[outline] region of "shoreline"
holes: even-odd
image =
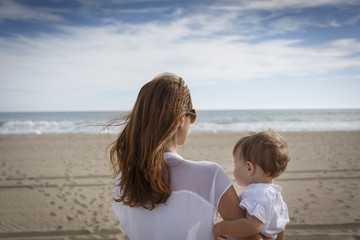
[[[25,135],[34,135],[38,136],[47,135],[116,135],[119,133],[103,133],[83,132],[81,133],[39,133],[41,134],[33,133],[20,133],[4,134],[0,134],[0,136]],[[340,132],[360,132],[360,130],[354,129],[356,130],[343,130],[345,129],[338,130],[334,129],[336,130],[302,130],[284,131],[274,130],[280,134],[285,133],[321,133]],[[227,134],[246,133],[253,130],[250,129],[249,130],[239,131],[193,131],[190,127],[190,134]],[[266,130],[269,128],[265,128],[262,130]],[[260,131],[258,130],[254,130],[255,131]]]

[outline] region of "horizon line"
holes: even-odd
[[[223,109],[218,108],[214,109],[200,108],[194,108],[198,111],[248,111],[246,110],[252,111],[257,110],[261,111],[266,110],[360,110],[360,107],[325,107],[319,108],[321,107],[308,108],[304,107],[300,107],[298,108],[221,108]],[[28,111],[0,111],[0,113],[75,113],[84,112],[82,113],[89,112],[128,112],[132,110],[130,109],[120,109],[116,110],[50,110]]]

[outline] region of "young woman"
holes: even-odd
[[[190,93],[182,78],[170,73],[166,73],[158,76],[143,86],[138,95],[135,105],[125,120],[124,128],[111,147],[110,156],[117,187],[114,196],[113,209],[123,229],[132,240],[141,239],[153,240],[164,239],[212,239],[212,228],[219,211],[223,219],[230,220],[246,216],[239,206],[239,200],[231,181],[222,168],[218,164],[210,162],[197,162],[186,160],[177,154],[177,146],[184,144],[187,138],[190,125],[196,121],[196,112],[193,108]]]

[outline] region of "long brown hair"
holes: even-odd
[[[171,193],[170,184],[170,178],[167,163],[164,157],[164,150],[165,146],[173,137],[178,127],[179,121],[183,113],[193,108],[190,93],[182,78],[170,73],[164,73],[156,77],[142,87],[139,93],[135,104],[131,112],[126,116],[123,129],[116,141],[112,143],[110,153],[110,160],[112,165],[114,178],[121,174],[119,186],[121,190],[120,198],[114,200],[123,203],[132,207],[139,206],[148,209],[153,209],[157,204],[165,203]]]

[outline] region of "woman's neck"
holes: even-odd
[[[174,142],[169,142],[165,147],[165,152],[170,152],[177,153],[177,146],[178,145],[174,144]]]

